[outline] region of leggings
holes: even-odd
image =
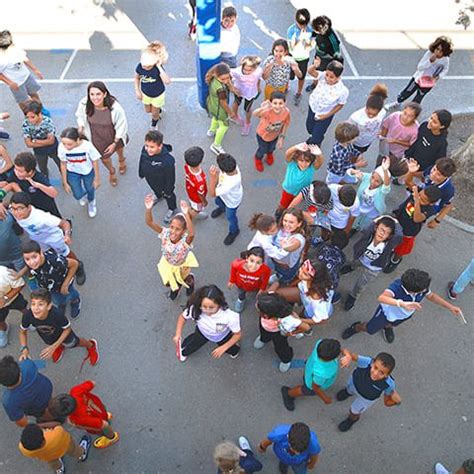
[[[288,344],[288,337],[282,335],[280,331],[276,332],[272,332],[266,331],[261,324],[259,324],[260,336],[260,340],[264,343],[273,342],[275,352],[283,363],[287,363],[291,361],[293,357],[293,351],[292,347]]]
[[[224,137],[229,127],[227,120],[218,120],[217,118],[213,117],[211,119],[210,131],[215,132],[214,145],[217,146],[221,146]]]
[[[183,340],[182,345],[182,352],[183,356],[188,356],[199,349],[208,342],[212,342],[207,339],[200,331],[198,327],[196,326],[195,332],[189,335]],[[240,346],[236,344],[229,348],[226,352],[231,355],[236,355],[240,350]],[[234,333],[230,332],[221,341],[217,342],[217,345],[220,346],[224,344],[230,340]]]
[[[425,95],[433,88],[423,88],[418,85],[412,77],[411,79],[405,88],[398,94],[397,98],[397,102],[400,103],[404,102],[406,100],[416,92],[413,102],[420,104]]]

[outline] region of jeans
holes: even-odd
[[[216,205],[220,208],[225,210],[226,218],[229,224],[229,234],[235,234],[239,232],[239,228],[237,214],[238,207],[232,208],[227,207],[221,198],[217,197],[215,200]]]
[[[470,263],[465,269],[459,276],[454,284],[453,289],[454,293],[462,293],[469,282],[471,284],[474,280],[474,257]]]
[[[71,188],[75,199],[79,200],[86,195],[89,202],[92,202],[95,198],[95,190],[93,186],[93,183],[95,176],[94,170],[92,170],[88,175],[84,175],[73,172],[67,171],[67,181]]]
[[[48,167],[48,158],[50,157],[54,162],[60,172],[60,161],[57,153],[58,143],[56,139],[53,145],[35,148],[33,150],[36,159],[39,167],[40,171],[48,177],[49,176]]]
[[[306,121],[306,127],[307,131],[311,136],[307,141],[308,144],[315,144],[320,146],[324,138],[325,134],[333,119],[334,115],[331,116],[323,120],[315,120],[314,116],[316,116],[309,106],[308,108],[308,113]]]
[[[293,465],[289,466],[280,461],[280,465],[282,466],[291,467],[291,468],[295,474],[307,474],[307,461],[297,465]]]
[[[379,271],[374,271],[369,269],[361,264],[360,260],[356,260],[350,265],[356,270],[358,270],[358,276],[353,288],[349,294],[355,298],[358,298],[365,288],[368,285],[378,277],[381,272]]]
[[[53,292],[51,293],[53,302],[56,306],[61,307],[59,306],[64,306],[69,302],[75,301],[80,299],[80,295],[79,293],[74,286],[72,282],[68,289],[69,291],[68,295],[64,295],[59,292]]]
[[[275,139],[269,142],[264,140],[264,139],[257,134],[256,137],[257,137],[258,147],[256,153],[255,151],[255,156],[258,160],[262,160],[265,155],[271,153],[275,150],[278,138]]]
[[[401,103],[408,99],[412,95],[416,92],[413,102],[420,104],[425,95],[433,88],[421,88],[415,81],[413,77],[411,79],[405,88],[398,94],[397,99],[397,103]]]

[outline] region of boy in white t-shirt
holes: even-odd
[[[332,231],[343,231],[347,234],[349,234],[356,217],[360,215],[360,203],[356,191],[352,186],[348,185],[329,184],[329,188],[331,192],[331,196],[333,201],[333,207],[328,215]]]
[[[209,191],[211,196],[216,197],[215,202],[218,207],[212,211],[211,217],[216,218],[225,212],[229,225],[229,232],[224,241],[224,245],[231,245],[240,232],[237,217],[237,210],[242,201],[243,191],[241,180],[241,174],[235,159],[230,154],[222,153],[217,156],[217,166],[211,166],[210,173]]]
[[[237,68],[237,56],[240,45],[240,31],[237,23],[237,11],[232,5],[224,8],[222,12],[221,31],[220,39],[221,51],[221,56],[220,60],[225,63],[231,68]]]

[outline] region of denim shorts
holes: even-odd
[[[40,84],[36,80],[31,72],[28,77],[24,83],[20,85],[18,90],[16,91],[12,89],[11,90],[15,100],[18,103],[22,103],[28,100],[31,94],[37,93],[41,88]]]

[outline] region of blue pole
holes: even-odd
[[[219,62],[221,53],[220,40],[220,30],[221,0],[197,0],[196,4],[197,10],[197,50],[196,59],[198,92],[198,96],[201,107],[206,108],[206,100],[208,92],[208,87],[204,80],[206,72],[214,65]]]

